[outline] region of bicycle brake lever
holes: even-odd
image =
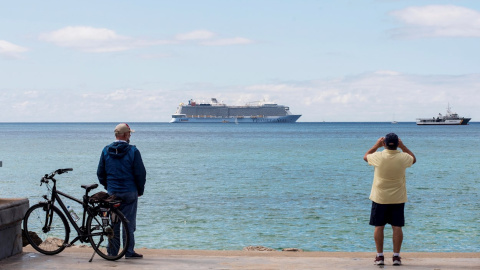
[[[48,183],[48,180],[45,179],[48,179],[48,174],[45,174],[44,178],[43,176],[42,178],[40,182],[41,182],[40,185],[41,187],[43,183]]]

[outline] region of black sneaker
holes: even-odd
[[[393,256],[393,264],[394,266],[398,266],[401,265],[401,257],[397,256]]]
[[[142,259],[143,257],[143,255],[141,254],[139,254],[135,252],[134,254],[133,252],[133,254],[129,256],[125,256],[125,259]]]
[[[374,263],[376,265],[384,265],[384,256],[376,256]]]

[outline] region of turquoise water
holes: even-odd
[[[284,124],[197,124],[131,123],[131,127],[138,131],[132,135],[132,141],[141,151],[147,170],[147,183],[145,195],[140,198],[136,239],[138,247],[174,249],[193,249],[238,250],[250,245],[261,245],[277,249],[293,247],[311,251],[374,251],[373,229],[368,223],[371,203],[368,199],[374,170],[363,161],[363,155],[379,137],[394,131],[417,156],[417,163],[407,170],[407,185],[409,200],[406,206],[406,224],[402,251],[455,252],[478,252],[480,247],[480,186],[478,145],[480,145],[480,123],[472,123],[468,126],[442,127],[417,126],[413,123],[306,123]],[[31,204],[40,201],[47,189],[38,182],[43,175],[59,168],[72,167],[73,171],[58,177],[58,188],[64,192],[81,197],[83,190],[79,185],[97,183],[96,170],[101,149],[113,140],[113,129],[117,123],[0,123],[1,160],[4,166],[0,168],[1,197],[28,197]],[[386,228],[385,250],[391,250],[391,230]],[[80,213],[80,205],[72,205]]]

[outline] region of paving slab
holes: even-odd
[[[413,269],[421,270],[426,269],[434,270],[457,269],[480,269],[480,253],[401,253],[403,266],[395,266],[387,259],[386,265],[381,267],[373,265],[374,253],[356,252],[323,252],[237,251],[182,250],[170,250],[138,249],[137,252],[142,253],[145,258],[132,260],[122,259],[115,261],[107,261],[96,255],[91,263],[89,260],[94,251],[89,248],[68,248],[60,254],[49,256],[41,254],[29,248],[24,248],[24,252],[18,255],[10,257],[0,261],[0,269],[10,270],[31,269],[113,269],[117,270],[164,269],[174,270],[179,269],[301,269]],[[386,258],[391,258],[391,254],[386,253]]]

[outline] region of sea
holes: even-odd
[[[147,180],[145,194],[139,198],[136,237],[136,248],[176,249],[240,250],[248,246],[262,246],[275,249],[294,248],[310,251],[374,252],[373,227],[368,224],[371,205],[369,198],[374,169],[363,160],[364,153],[374,145],[377,139],[393,131],[416,156],[418,162],[406,170],[408,201],[405,208],[406,222],[402,252],[480,252],[480,180],[479,167],[480,123],[473,122],[466,126],[417,126],[414,122],[386,123],[331,123],[327,122],[309,123],[301,122],[291,124],[206,124],[128,123],[135,131],[130,140],[140,151],[147,170]],[[80,185],[98,183],[96,172],[101,150],[114,140],[113,130],[117,123],[0,123],[0,198],[28,198],[31,205],[41,201],[47,190],[46,185],[40,186],[41,176],[60,168],[74,168],[71,172],[57,176],[59,190],[79,198],[85,193]],[[385,251],[392,250],[391,227],[385,228]],[[81,215],[81,205],[66,199],[66,201]]]

